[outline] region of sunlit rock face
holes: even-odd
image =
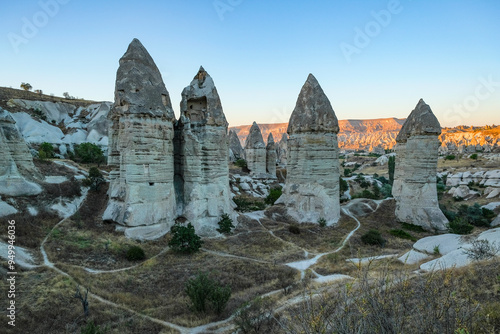
[[[281,165],[286,166],[287,162],[287,156],[288,138],[288,134],[284,133],[281,138],[280,142],[279,142],[277,151],[278,157],[278,161]]]
[[[31,196],[41,193],[42,189],[37,183],[31,182],[27,179],[33,181],[40,176],[39,172],[33,163],[32,156],[26,143],[15,124],[16,123],[9,112],[0,107],[0,150],[1,154],[0,163],[0,194],[10,196]]]
[[[397,137],[395,174],[393,188],[393,195],[396,201],[396,217],[399,221],[418,225],[428,230],[446,231],[448,221],[439,208],[436,186],[436,176],[439,142],[438,137],[442,131],[439,122],[432,112],[431,108],[421,99],[404,124]]]
[[[235,161],[240,159],[244,159],[244,151],[240,141],[237,135],[234,131],[230,130],[229,133],[229,153],[230,159],[231,161]]]
[[[252,175],[261,175],[266,174],[266,146],[263,139],[260,128],[255,121],[253,123],[248,136],[245,143],[245,154],[248,168]]]
[[[338,121],[331,104],[315,77],[311,74],[302,88],[295,107],[290,119],[288,129],[287,176],[283,194],[276,203],[281,203],[285,205],[289,214],[299,222],[310,222],[317,223],[320,218],[325,219],[328,225],[336,224],[340,216],[339,191],[339,167],[337,134],[339,130]]]
[[[266,153],[266,165],[267,173],[273,178],[277,177],[276,176],[276,172],[277,152],[276,145],[274,141],[274,139],[272,133],[270,133],[267,140]]]
[[[176,126],[176,186],[180,213],[193,225],[198,233],[205,236],[216,235],[217,224],[224,213],[234,216],[233,205],[229,188],[229,170],[228,166],[229,156],[228,138],[227,134],[228,126],[214,82],[208,73],[202,67],[189,86],[182,91],[181,116]]]
[[[176,217],[176,201],[174,188],[173,125],[175,119],[169,95],[158,69],[150,55],[138,39],[134,39],[121,59],[116,78],[115,95],[115,103],[108,115],[111,125],[109,131],[109,147],[108,164],[114,168],[110,174],[109,203],[103,216],[104,220],[115,222],[129,227],[141,227],[160,224],[155,233],[155,238],[167,232]],[[142,235],[140,231],[132,234]]]

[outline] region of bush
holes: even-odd
[[[51,143],[43,142],[40,146],[38,153],[39,153],[39,158],[42,160],[50,159],[54,157],[54,149]]]
[[[298,234],[297,235],[301,233],[300,228],[298,225],[292,224],[294,225],[290,225],[288,229],[290,233],[294,234]]]
[[[109,331],[109,327],[106,327],[108,326],[102,328],[94,323],[93,321],[88,321],[85,327],[82,328],[80,332],[82,334],[104,334],[108,332]]]
[[[392,235],[396,237],[413,241],[417,241],[417,238],[416,238],[410,234],[403,230],[399,229],[392,229],[388,232]]]
[[[348,182],[341,177],[339,175],[339,186],[340,184],[339,191],[341,197],[347,190],[349,190]]]
[[[234,164],[238,167],[243,168],[247,168],[247,161],[244,159],[239,159],[234,162]]]
[[[445,158],[445,160],[455,160],[456,156],[454,155],[447,155]]]
[[[275,333],[279,327],[279,323],[275,320],[274,311],[274,304],[270,297],[258,297],[255,299],[246,303],[236,312],[234,320],[238,330],[245,334],[250,333]]]
[[[171,228],[172,238],[168,244],[175,252],[188,254],[193,253],[199,250],[202,246],[203,242],[199,236],[195,232],[195,230],[191,223],[185,226],[178,222],[173,226]]]
[[[415,232],[419,233],[424,232],[425,232],[425,228],[424,230],[421,226],[403,222],[402,225],[403,229],[404,229]]]
[[[132,261],[138,261],[143,260],[146,258],[144,250],[141,247],[137,246],[132,246],[127,250],[126,255],[127,260]]]
[[[220,233],[227,234],[231,234],[231,230],[235,228],[236,227],[232,224],[233,220],[229,217],[229,215],[225,213],[221,216],[221,220],[218,222],[219,228],[216,230]]]
[[[469,224],[480,227],[489,227],[491,221],[495,216],[495,214],[491,212],[491,210],[486,209],[482,209],[478,203],[473,204],[475,205],[469,206],[464,204],[460,206],[458,211],[458,215],[465,218]]]
[[[265,202],[265,203],[273,206],[276,201],[282,194],[282,188],[280,187],[275,188],[271,189],[269,195],[266,197]]]
[[[187,294],[191,302],[191,309],[196,312],[207,312],[207,305],[210,303],[216,313],[219,314],[224,310],[231,295],[231,288],[228,286],[221,286],[220,283],[212,279],[205,273],[199,272],[197,276],[187,281],[184,288],[185,293]]]
[[[105,158],[103,152],[100,147],[94,144],[86,142],[88,143],[84,143],[77,145],[75,145],[74,150],[74,161],[84,163],[96,163],[99,165],[105,161]]]
[[[455,219],[449,222],[448,227],[449,228],[451,233],[463,235],[469,234],[472,230],[474,226],[468,223],[466,218],[460,217],[456,217]]]
[[[395,156],[390,156],[388,160],[388,169],[389,179],[389,183],[392,187],[394,181],[395,165]]]
[[[326,223],[326,219],[322,217],[318,219],[318,222],[319,226],[323,228],[324,226],[325,228],[327,224]]]
[[[362,242],[365,244],[372,245],[376,245],[383,246],[385,243],[385,239],[383,238],[378,230],[371,229],[361,237]]]
[[[476,240],[471,243],[473,248],[463,250],[463,253],[467,255],[471,260],[477,261],[489,259],[497,255],[500,249],[495,243],[496,242],[491,243],[487,240]]]
[[[252,199],[242,196],[234,196],[233,200],[237,206],[235,210],[241,212],[247,212],[264,210],[266,207],[265,203],[263,202],[259,199]]]
[[[84,180],[83,184],[86,186],[90,187],[91,190],[98,191],[101,184],[105,182],[104,178],[98,168],[94,167],[90,167],[89,173],[88,177]]]
[[[475,153],[471,155],[470,158],[470,159],[477,160],[478,159],[478,155],[479,154]]]

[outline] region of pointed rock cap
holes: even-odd
[[[423,99],[420,99],[417,105],[406,120],[401,129],[395,141],[402,143],[406,142],[409,137],[416,135],[431,135],[438,136],[441,132],[441,128],[440,124],[438,120],[433,113],[429,105],[426,104]]]
[[[115,90],[115,103],[111,114],[143,114],[155,117],[165,117],[170,120],[174,120],[175,116],[172,107],[170,97],[157,67],[149,53],[138,39],[134,39],[130,44],[126,52],[119,61],[120,65],[117,72]]]
[[[273,137],[272,133],[269,133],[267,140],[267,144],[266,149],[268,150],[272,150],[276,148],[275,142]]]
[[[287,133],[283,133],[280,141],[280,146],[283,142],[283,144],[286,144],[288,140],[288,135]]]
[[[253,122],[253,123],[250,129],[249,134],[246,140],[245,147],[245,149],[251,149],[266,148],[260,129],[256,122]]]
[[[184,88],[182,95],[182,99],[180,107],[182,115],[188,118],[192,124],[202,125],[221,126],[227,127],[228,123],[225,117],[219,96],[213,80],[201,65],[201,67],[188,87]]]
[[[229,132],[229,140],[230,146],[233,146],[240,149],[241,150],[243,149],[241,145],[241,143],[238,136],[237,135],[235,131],[231,130]]]
[[[297,100],[295,108],[293,111],[289,121],[288,134],[306,132],[328,132],[339,133],[339,128],[338,121],[334,111],[328,99],[315,77],[310,73],[307,80],[303,86]]]

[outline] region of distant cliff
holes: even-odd
[[[390,118],[384,118],[382,119],[360,120],[339,120],[340,131],[338,135],[339,147],[344,150],[361,150],[370,151],[388,149],[392,149],[396,144],[395,139],[406,119]],[[500,151],[500,126],[469,127],[463,126],[453,128],[443,128],[442,133],[439,138],[441,142],[440,153],[456,152],[463,153],[481,151],[487,152],[496,151]],[[278,123],[276,124],[259,124],[263,137],[266,138],[270,132],[278,142],[287,129],[288,123]],[[229,128],[235,131],[243,146],[251,125],[244,125]]]

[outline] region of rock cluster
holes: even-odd
[[[429,230],[445,231],[448,221],[439,208],[436,187],[436,174],[439,142],[438,137],[441,132],[441,128],[439,122],[432,112],[431,108],[421,99],[407,119],[397,137],[395,174],[393,188],[393,195],[396,201],[396,218],[400,221],[417,225]]]
[[[256,122],[253,122],[248,136],[245,143],[245,154],[248,168],[252,174],[257,176],[261,175],[266,174],[266,146],[263,139],[260,129]]]
[[[336,224],[340,216],[339,191],[339,167],[337,134],[339,130],[338,121],[330,102],[314,76],[310,74],[300,93],[294,110],[290,118],[288,129],[288,142],[287,175],[286,184],[283,190],[283,194],[276,203],[281,203],[285,205],[289,214],[299,222],[317,222],[321,219],[325,219],[328,226]]]
[[[102,219],[115,222],[128,227],[139,227],[130,231],[129,235],[141,235],[153,232],[154,236],[166,233],[170,224],[176,217],[176,201],[174,187],[174,166],[173,143],[175,118],[169,95],[158,69],[150,55],[138,39],[134,39],[121,59],[116,79],[115,96],[115,103],[108,116],[110,120],[108,164],[113,167],[110,177],[109,202]]]
[[[239,159],[244,159],[244,151],[240,141],[236,133],[232,130],[230,130],[229,133],[229,153],[230,161],[235,161]]]
[[[277,177],[276,176],[276,170],[277,154],[276,143],[275,145],[274,139],[272,133],[270,133],[267,140],[266,153],[266,165],[267,173],[273,178]]]
[[[30,196],[40,194],[42,189],[38,184],[27,180],[29,179],[34,180],[34,177],[40,177],[39,173],[33,162],[32,156],[27,145],[16,126],[16,123],[9,112],[0,107],[0,152],[2,152],[2,157],[0,160],[0,194],[10,196]]]
[[[216,88],[212,79],[202,67],[189,86],[182,91],[181,115],[176,125],[176,181],[179,209],[187,220],[193,223],[197,231],[203,235],[212,235],[217,234],[218,222],[223,213],[233,215],[233,209],[229,186],[229,152],[227,132],[228,126]]]

